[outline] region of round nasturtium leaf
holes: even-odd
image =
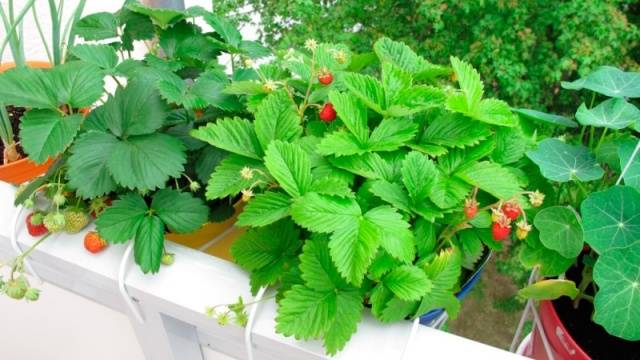
[[[624,98],[622,97],[633,98],[640,97],[640,73],[634,72],[625,72],[617,68],[609,66],[602,66],[587,76],[572,82],[561,82],[562,88],[574,90],[587,89],[611,97]]]
[[[613,98],[607,100],[592,108],[588,109],[584,103],[579,108],[576,113],[576,119],[584,126],[588,126],[603,127],[617,130],[625,128],[630,125],[634,124],[640,120],[640,110],[623,99],[619,98]]]
[[[575,210],[569,207],[559,206],[553,206],[542,210],[537,214],[534,220],[534,224],[539,232],[539,238],[541,242],[546,248],[557,251],[561,255],[566,258],[574,258],[578,256],[583,248],[583,233],[582,226],[576,214]]]
[[[526,244],[522,246],[519,254],[519,258],[523,265],[528,268],[532,268],[538,266],[540,276],[547,277],[557,276],[563,273],[574,263],[575,259],[571,258],[571,259],[563,257],[556,251],[549,249],[540,243],[538,236],[538,232],[534,230],[530,233],[526,240]]]
[[[546,123],[558,126],[574,128],[578,127],[578,124],[573,120],[560,115],[552,114],[530,109],[518,108],[512,110],[523,117],[534,121]]]
[[[527,156],[538,165],[543,176],[548,179],[560,182],[567,182],[571,180],[576,180],[585,182],[599,179],[603,176],[604,171],[596,161],[594,156],[589,152],[589,149],[581,145],[569,145],[557,139],[546,139],[540,142],[537,149],[527,152]]]
[[[625,186],[615,186],[605,191],[593,193],[582,203],[581,210],[584,233],[584,240],[594,249],[601,254],[610,249],[624,247],[640,242],[640,192],[631,187]]]
[[[631,341],[640,341],[640,241],[632,245],[627,247],[614,249],[604,252],[599,258],[594,268],[593,277],[599,288],[594,300],[595,313],[594,321],[602,326],[612,335]]]

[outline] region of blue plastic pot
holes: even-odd
[[[457,299],[461,301],[471,290],[479,280],[483,271],[491,256],[491,251],[488,254],[473,274],[464,284],[461,289],[456,295]],[[445,310],[442,308],[432,310],[425,314],[420,317],[420,324],[424,325],[428,325],[434,320],[443,314]]]

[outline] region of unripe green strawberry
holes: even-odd
[[[65,196],[60,192],[55,192],[57,193],[53,196],[52,201],[55,205],[59,206],[63,206],[66,202],[67,200]]]
[[[37,301],[39,298],[40,290],[35,288],[29,288],[26,292],[24,298],[28,301]]]
[[[63,231],[65,228],[66,223],[65,216],[61,212],[58,211],[47,214],[43,219],[43,223],[48,230],[53,233]]]
[[[64,211],[65,225],[64,230],[70,234],[74,234],[79,232],[89,223],[90,219],[89,215],[85,212],[80,209],[76,208],[69,208]]]
[[[174,254],[170,253],[164,253],[161,259],[161,261],[162,265],[169,266],[173,264],[175,259],[174,256]]]
[[[20,300],[24,298],[26,294],[29,287],[27,280],[21,276],[16,279],[8,281],[5,288],[5,293],[11,298],[16,300]]]

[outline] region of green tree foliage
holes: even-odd
[[[494,0],[472,1],[446,0],[401,0],[389,1],[367,0],[343,0],[335,2],[303,0],[221,0],[214,2],[215,11],[231,15],[237,21],[245,23],[252,21],[244,6],[249,6],[260,14],[261,36],[268,44],[285,49],[312,37],[321,42],[340,42],[359,52],[368,50],[373,42],[383,35],[405,43],[432,62],[445,65],[452,54],[474,65],[485,80],[487,95],[498,97],[517,107],[530,107],[570,113],[576,101],[576,93],[559,92],[560,81],[584,76],[601,65],[613,65],[631,70],[639,68],[640,50],[640,2],[633,0],[586,1],[582,0]]]

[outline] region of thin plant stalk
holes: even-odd
[[[34,5],[35,0],[29,0],[19,13],[17,17],[14,17],[13,1],[9,1],[9,15],[8,17],[2,6],[0,6],[0,16],[7,35],[0,46],[0,60],[3,56],[6,45],[10,46],[16,67],[21,67],[25,65],[24,53],[20,51],[21,47],[20,42],[21,44],[19,33],[19,26],[30,8]]]
[[[51,27],[52,31],[52,45],[51,43],[53,54],[53,66],[61,64],[61,60],[60,37],[60,20],[58,10],[55,3],[55,0],[49,0],[50,15],[52,23]]]
[[[81,17],[87,0],[80,0],[73,14],[69,19],[66,24],[64,29],[62,38],[66,43],[61,43],[61,50],[63,58],[63,62],[66,57],[67,48],[68,49],[74,46],[76,36],[73,30],[77,22]]]
[[[32,13],[35,23],[37,29],[41,40],[45,49],[48,60],[51,63],[53,63],[53,59],[43,31],[39,20],[38,17],[37,11],[35,6],[33,6],[32,9]]]

